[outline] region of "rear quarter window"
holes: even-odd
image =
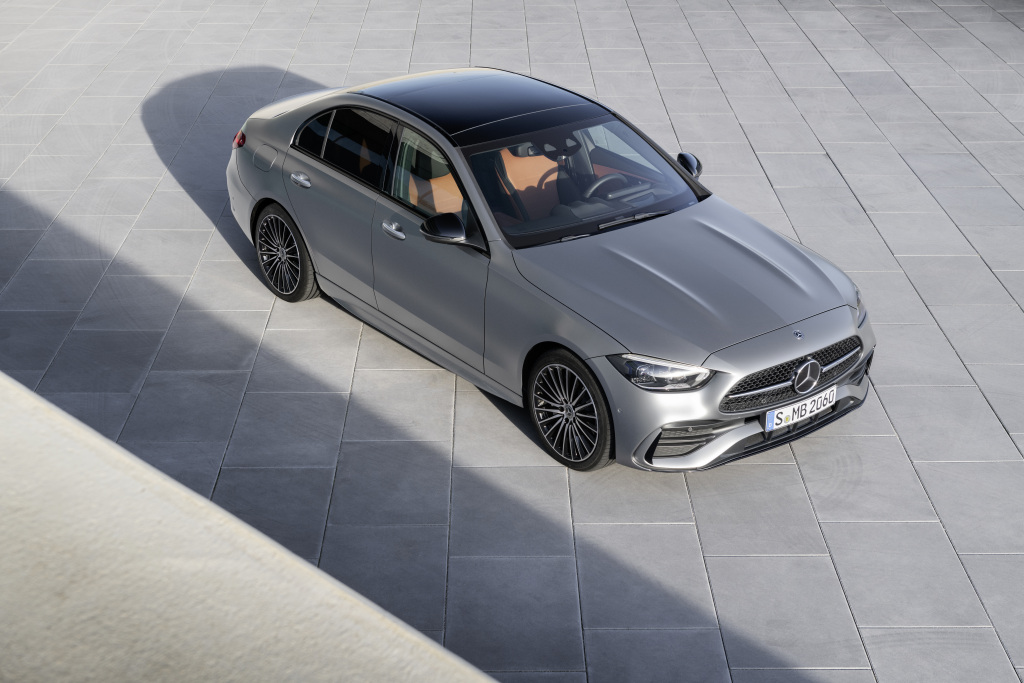
[[[317,157],[321,157],[325,136],[330,124],[333,112],[327,112],[306,124],[296,138],[296,146],[305,151]]]

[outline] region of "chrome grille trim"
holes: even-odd
[[[822,367],[820,386],[836,381],[862,361],[863,346],[860,338],[855,335],[793,359],[747,375],[733,385],[733,393],[727,394],[720,403],[719,410],[723,413],[739,413],[767,409],[785,404],[800,397],[792,387],[792,373],[803,360],[810,358],[817,360]]]

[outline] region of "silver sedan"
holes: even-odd
[[[837,267],[808,249],[770,230],[711,193],[698,180],[702,165],[692,154],[669,155],[627,121],[593,100],[535,79],[493,69],[455,69],[312,93],[280,101],[254,113],[237,134],[227,172],[232,214],[255,246],[262,277],[277,296],[292,303],[324,293],[365,321],[481,388],[528,410],[543,447],[560,463],[578,470],[595,469],[613,460],[646,470],[701,469],[765,450],[816,430],[863,404],[875,339],[857,288]]]

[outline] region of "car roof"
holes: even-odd
[[[570,91],[533,78],[501,70],[485,68],[467,68],[431,72],[377,82],[351,91],[381,100],[408,111],[436,127],[460,146],[468,146],[553,126],[603,115],[607,110],[591,100]]]

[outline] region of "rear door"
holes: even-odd
[[[434,144],[412,129],[404,128],[400,134],[395,167],[389,190],[380,199],[373,222],[372,237],[374,285],[378,307],[383,313],[477,369],[483,370],[484,334],[484,304],[489,258],[482,250],[486,244],[473,211],[449,162]],[[419,230],[425,219],[440,213],[455,213],[462,218],[470,238],[479,248],[429,242]]]
[[[312,120],[300,131],[285,160],[284,171],[289,198],[320,275],[374,306],[370,229],[394,136],[395,125],[391,120],[364,109],[340,108],[325,113]]]

